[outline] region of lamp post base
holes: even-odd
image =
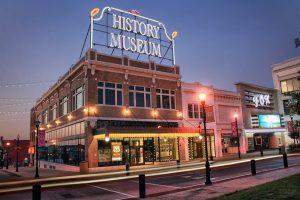
[[[210,156],[210,161],[213,161],[213,156]]]

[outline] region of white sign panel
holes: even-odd
[[[270,95],[268,94],[256,94],[255,96],[254,94],[253,101],[255,105],[255,107],[262,106],[266,106],[270,105]]]

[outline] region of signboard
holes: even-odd
[[[122,161],[122,143],[120,142],[113,142],[111,143],[112,149],[112,161]]]
[[[235,124],[235,122],[231,122],[231,126],[232,134],[233,136],[237,136],[236,122]]]
[[[279,114],[265,114],[261,115],[258,115],[259,121],[259,127],[262,128],[279,128],[281,127],[281,123],[280,116]]]
[[[44,147],[45,145],[45,130],[39,130],[38,133],[38,146],[40,147]]]
[[[288,132],[290,132],[290,133],[294,131],[293,124],[293,122],[291,121],[286,122],[288,123]]]
[[[268,106],[270,103],[270,95],[268,94],[257,94],[253,97],[253,101],[255,105],[255,107],[262,106]]]
[[[160,63],[165,62],[170,62],[175,66],[175,59],[174,40],[178,33],[175,31],[169,36],[165,27],[164,24],[156,20],[142,16],[137,10],[126,11],[111,7],[105,7],[101,12],[99,8],[94,8],[91,12],[90,18],[91,23],[90,30],[90,48],[98,47],[101,48],[101,52],[105,51],[111,55],[116,54],[126,55],[138,60],[144,55],[147,62],[151,59]]]

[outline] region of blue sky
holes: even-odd
[[[92,8],[97,7],[111,6],[125,10],[137,9],[143,15],[163,22],[170,33],[174,30],[179,31],[176,40],[176,60],[181,69],[183,80],[191,82],[196,81],[223,89],[235,90],[234,83],[240,81],[249,82],[269,87],[273,86],[271,74],[271,65],[299,55],[300,49],[295,49],[293,40],[300,35],[299,11],[300,1],[254,0],[250,1],[236,0],[223,1],[219,0],[195,1],[190,0],[180,1],[160,1],[156,0],[146,1],[131,0],[105,1],[88,0],[84,1],[76,0],[53,0],[49,1],[27,0],[1,0],[0,5],[0,72],[0,84],[4,85],[12,83],[25,83],[45,81],[54,81],[67,71],[69,67],[77,61],[89,23],[89,13]],[[28,138],[29,124],[29,114],[12,114],[3,115],[1,112],[18,112],[29,111],[30,105],[19,105],[6,107],[2,105],[13,105],[26,102],[21,100],[17,102],[1,100],[1,98],[38,98],[50,86],[48,84],[30,86],[0,88],[0,135],[15,138],[19,132],[23,138]]]

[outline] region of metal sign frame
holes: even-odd
[[[90,48],[94,48],[94,46],[98,46],[109,49],[112,49],[110,54],[113,55],[117,50],[121,50],[122,57],[125,50],[132,57],[137,56],[133,59],[139,60],[142,54],[148,56],[148,62],[151,58],[155,58],[160,64],[164,62],[171,62],[172,66],[176,64],[175,59],[175,46],[174,41],[178,33],[174,31],[171,36],[169,36],[166,29],[164,24],[156,20],[142,16],[136,12],[130,12],[111,7],[104,7],[99,17],[97,16],[101,9],[96,8],[91,11],[90,20]],[[110,35],[117,31],[117,34],[125,37],[129,35],[136,39],[141,37],[146,42],[157,44],[159,44],[161,54],[161,58],[155,55],[148,55],[135,51],[136,52],[123,48],[125,47],[119,48],[110,46],[109,43]],[[109,20],[112,16],[116,14],[127,17],[134,20],[140,20],[148,25],[149,24],[155,24],[159,29],[159,37],[157,38],[150,37],[146,35],[142,35],[140,31],[135,33],[131,31],[126,31],[118,29],[109,24]],[[104,37],[106,37],[106,41],[99,42],[95,39],[98,33],[101,33],[103,37],[99,37],[103,40],[105,40]],[[104,23],[100,23],[101,20]]]

